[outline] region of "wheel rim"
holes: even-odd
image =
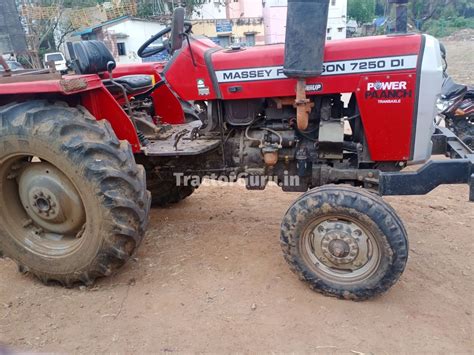
[[[77,189],[71,180],[57,167],[44,159],[25,154],[17,154],[6,158],[0,164],[0,178],[2,190],[0,194],[0,206],[8,206],[0,210],[3,220],[8,225],[9,235],[25,248],[37,255],[49,257],[60,257],[71,253],[81,245],[86,219],[86,214],[82,199]]]
[[[335,215],[318,218],[307,226],[300,239],[300,247],[306,263],[317,275],[323,279],[342,284],[352,284],[368,278],[375,273],[380,263],[380,246],[375,236],[354,219]]]

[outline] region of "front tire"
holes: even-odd
[[[107,121],[97,121],[83,108],[72,108],[63,103],[50,104],[45,101],[29,101],[0,107],[0,241],[0,252],[17,262],[21,271],[34,273],[43,283],[57,282],[66,286],[72,286],[77,283],[91,285],[96,278],[110,275],[126,262],[139,246],[146,229],[150,202],[150,197],[146,189],[145,172],[142,166],[136,165],[129,143],[118,140]]]
[[[290,207],[283,220],[281,228],[281,243],[285,258],[292,270],[314,290],[323,294],[344,299],[364,300],[386,292],[399,278],[404,270],[408,256],[408,243],[405,229],[401,221],[392,208],[379,197],[361,189],[337,186],[325,186],[308,192],[302,196]]]

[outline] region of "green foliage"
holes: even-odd
[[[474,19],[468,16],[473,15],[474,11],[474,2],[470,0],[410,0],[409,7],[412,21],[418,29],[438,37],[446,36],[460,29],[467,28],[474,28]]]
[[[348,14],[349,18],[354,19],[359,23],[363,23],[372,22],[375,17],[376,0],[348,0]]]
[[[423,28],[423,31],[432,35],[436,37],[443,37],[448,36],[454,32],[458,31],[458,30],[467,28],[474,29],[474,18],[467,18],[459,16],[447,18],[432,19],[426,22]]]

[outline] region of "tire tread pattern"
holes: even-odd
[[[352,187],[337,185],[327,185],[322,187],[309,191],[295,201],[286,214],[282,222],[280,241],[284,256],[291,269],[302,281],[306,281],[313,290],[328,296],[359,301],[366,300],[386,292],[389,288],[395,284],[403,272],[408,258],[408,246],[407,233],[403,224],[393,208],[382,200],[382,198],[361,188],[356,189]],[[387,271],[376,285],[361,285],[350,290],[339,288],[315,276],[306,265],[302,257],[299,253],[297,245],[299,236],[295,233],[295,226],[299,223],[308,215],[310,210],[317,209],[324,212],[340,206],[352,209],[362,216],[366,216],[375,222],[387,239],[390,248],[384,251],[390,255],[390,264]]]
[[[142,166],[136,164],[130,145],[124,141],[119,141],[109,123],[104,120],[98,121],[83,107],[69,107],[66,103],[60,102],[50,103],[44,100],[33,100],[27,102],[13,103],[0,107],[0,135],[15,135],[26,136],[34,134],[48,135],[52,145],[59,145],[59,148],[77,168],[79,173],[95,187],[97,199],[108,212],[109,216],[102,248],[92,263],[85,269],[69,275],[54,275],[30,269],[24,265],[19,265],[19,269],[29,271],[45,283],[57,282],[69,288],[79,282],[90,286],[96,278],[110,275],[130,259],[140,244],[146,231],[151,199],[150,193],[146,189],[146,174]],[[16,261],[14,256],[5,251],[4,255]]]

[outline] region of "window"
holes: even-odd
[[[338,30],[338,32],[343,32],[344,27],[343,29],[343,27],[339,27]]]
[[[330,34],[331,32],[331,28],[327,28],[327,34]]]
[[[225,48],[229,47],[231,43],[231,39],[230,36],[220,36],[218,37],[219,43],[219,45],[224,48]]]
[[[334,6],[336,5],[336,0],[331,0],[331,5]]]
[[[54,53],[52,54],[46,54],[45,57],[45,62],[54,61],[54,62],[58,61],[62,61],[65,60],[62,54],[60,53]]]
[[[126,50],[125,43],[121,42],[120,42],[118,43],[117,44],[118,55],[120,56],[125,56],[126,54]]]
[[[255,34],[246,34],[246,42],[247,46],[255,46]]]

